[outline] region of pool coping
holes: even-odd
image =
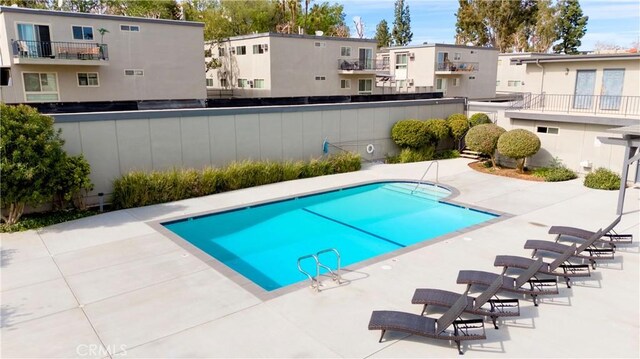
[[[270,291],[265,290],[249,279],[237,272],[185,239],[166,228],[163,224],[182,220],[227,212],[253,206],[258,206],[275,202],[324,193],[342,189],[378,183],[403,182],[436,185],[451,191],[450,195],[438,201],[494,215],[497,217],[487,221],[467,227],[427,240],[423,240],[414,244],[352,264],[347,267],[341,268],[341,272],[353,272],[370,265],[390,259],[446,240],[505,220],[515,216],[512,214],[452,200],[460,195],[460,191],[453,186],[429,181],[421,181],[404,178],[386,178],[352,182],[346,185],[336,185],[314,190],[280,196],[274,198],[236,205],[222,207],[212,211],[205,211],[182,215],[164,219],[145,222],[150,227],[173,242],[180,247],[203,262],[259,299],[264,302],[299,290],[303,288],[310,288],[309,282],[305,280]],[[347,280],[341,285],[349,285]]]

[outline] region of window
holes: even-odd
[[[406,80],[397,80],[397,88],[404,88],[406,83]]]
[[[318,81],[322,81],[326,80],[326,77],[324,76],[315,76],[315,80]]]
[[[502,60],[500,59],[498,59],[498,66],[501,66],[502,62]]]
[[[263,79],[254,79],[253,83],[254,85],[253,87],[258,89],[262,89],[265,88],[265,80]]]
[[[538,126],[537,127],[537,133],[556,134],[560,133],[559,132],[559,128],[554,127]]]
[[[72,26],[72,29],[73,39],[80,40],[93,40],[93,28],[90,26]]]
[[[144,76],[144,70],[138,69],[125,69],[124,72],[126,76]]]
[[[247,87],[247,79],[243,79],[239,78],[237,81],[237,85],[240,89],[241,88]]]
[[[461,59],[461,53],[454,53],[454,61],[462,60]]]
[[[500,80],[497,80],[496,82],[496,86],[500,86]]]
[[[257,45],[253,45],[253,54],[261,54],[268,51],[268,45],[266,44],[259,44]]]
[[[121,31],[134,32],[138,32],[140,31],[140,27],[137,25],[120,25],[120,29]]]
[[[341,47],[340,50],[341,51],[340,54],[341,57],[350,57],[351,55],[351,47]]]
[[[389,56],[383,56],[382,59],[382,63],[383,69],[389,69],[390,61],[390,60]]]
[[[452,86],[454,87],[458,87],[459,85],[459,78],[454,78],[452,79],[453,81]]]
[[[372,79],[359,79],[358,82],[358,93],[361,94],[371,94],[372,92]]]
[[[351,83],[350,79],[341,79],[340,82],[340,88],[343,89],[350,89],[351,87]]]
[[[23,82],[25,94],[25,100],[29,102],[34,102],[57,101],[59,100],[57,77],[56,73],[23,73]]]
[[[99,87],[98,73],[77,73],[78,85],[78,86],[87,87]]]
[[[469,80],[474,80],[477,78],[474,76],[469,76]]]
[[[395,66],[396,70],[401,69],[407,69],[408,59],[408,54],[406,53],[402,53],[404,54],[396,54],[396,64]]]
[[[510,87],[516,87],[520,86],[521,82],[522,81],[514,80],[509,80],[507,86]]]
[[[218,56],[220,57],[224,57],[225,55],[225,48],[223,47],[219,47],[218,50]]]
[[[437,78],[436,81],[436,90],[441,91],[442,91],[445,89],[446,85],[446,80],[441,78]]]
[[[326,47],[326,43],[324,42],[314,42],[314,46],[316,47],[320,47],[322,48]]]
[[[246,46],[242,45],[244,46],[237,46],[235,51],[236,55],[245,55],[246,53]]]
[[[206,86],[209,87],[213,87],[214,85],[213,79],[211,78],[206,78]]]

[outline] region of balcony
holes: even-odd
[[[476,62],[452,62],[449,61],[445,62],[441,62],[436,64],[435,74],[442,75],[463,75],[468,73],[475,72],[479,71],[479,64]]]
[[[553,118],[562,119],[568,115],[581,117],[585,119],[589,117],[598,118],[606,123],[619,123],[622,125],[626,124],[628,120],[636,120],[640,119],[640,96],[620,96],[584,95],[535,94],[525,93],[521,100],[516,101],[506,112],[507,117],[512,117],[536,119],[541,116],[549,120]]]
[[[12,40],[12,47],[15,64],[32,64],[55,65],[108,65],[108,48],[107,44],[91,43],[44,41],[18,40]]]
[[[386,64],[383,60],[367,59],[338,59],[338,69],[340,74],[369,74],[374,75],[381,72],[389,73],[389,66],[388,61]]]

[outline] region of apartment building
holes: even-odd
[[[510,56],[510,67],[518,68],[525,93],[522,100],[508,105],[480,103],[470,103],[470,112],[493,112],[500,126],[507,128],[525,128],[535,133],[541,138],[542,150],[528,161],[531,166],[548,166],[555,157],[571,168],[584,174],[600,167],[605,167],[621,173],[625,148],[601,142],[598,137],[609,137],[616,128],[630,126],[640,129],[640,53],[622,54],[550,55],[530,54],[524,57]],[[636,171],[636,181],[640,180],[640,172]],[[501,57],[504,66],[506,57]]]
[[[30,9],[15,7],[0,7],[0,65],[9,76],[8,86],[0,87],[1,102],[10,103],[48,103],[169,100],[202,100],[206,98],[206,90],[203,78],[203,23]]]
[[[532,90],[539,89],[526,80],[526,66],[518,66],[516,62],[511,62],[512,59],[529,58],[540,56],[552,56],[554,55],[539,53],[501,53],[498,55],[496,85],[496,94],[507,94],[517,92],[532,92]]]
[[[491,48],[433,43],[414,46],[392,47],[385,49],[378,54],[378,59],[384,70],[388,71],[389,77],[379,77],[377,84],[383,93],[431,92],[443,92],[445,97],[491,98],[495,96],[496,88],[496,78],[498,50]]]
[[[210,97],[283,97],[308,96],[375,94],[376,62],[376,40],[272,33],[263,33],[232,37],[220,43],[205,43],[206,62],[214,62],[216,67],[209,70],[206,75],[207,90]]]

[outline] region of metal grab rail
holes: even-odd
[[[435,162],[436,166],[436,183],[438,183],[439,167],[439,163],[436,159],[435,161],[431,161],[427,168],[423,174],[419,181],[411,192],[412,195],[417,189],[420,185],[424,178],[427,174],[431,167]]]
[[[333,280],[338,282],[339,285],[341,283],[340,268],[340,260],[341,256],[337,250],[333,248],[330,248],[317,252],[316,255],[318,259],[322,253],[334,253],[336,256],[336,273],[327,266],[318,261],[318,266],[322,267],[329,271],[331,275]]]
[[[319,292],[319,288],[320,284],[317,279],[319,276],[319,261],[317,256],[313,254],[309,254],[311,255],[306,255],[298,258],[297,263],[298,270],[305,275],[306,275],[311,282],[311,288],[316,290],[314,291]],[[314,277],[312,276],[301,267],[301,261],[308,258],[312,258],[315,260],[316,264],[316,276]]]

